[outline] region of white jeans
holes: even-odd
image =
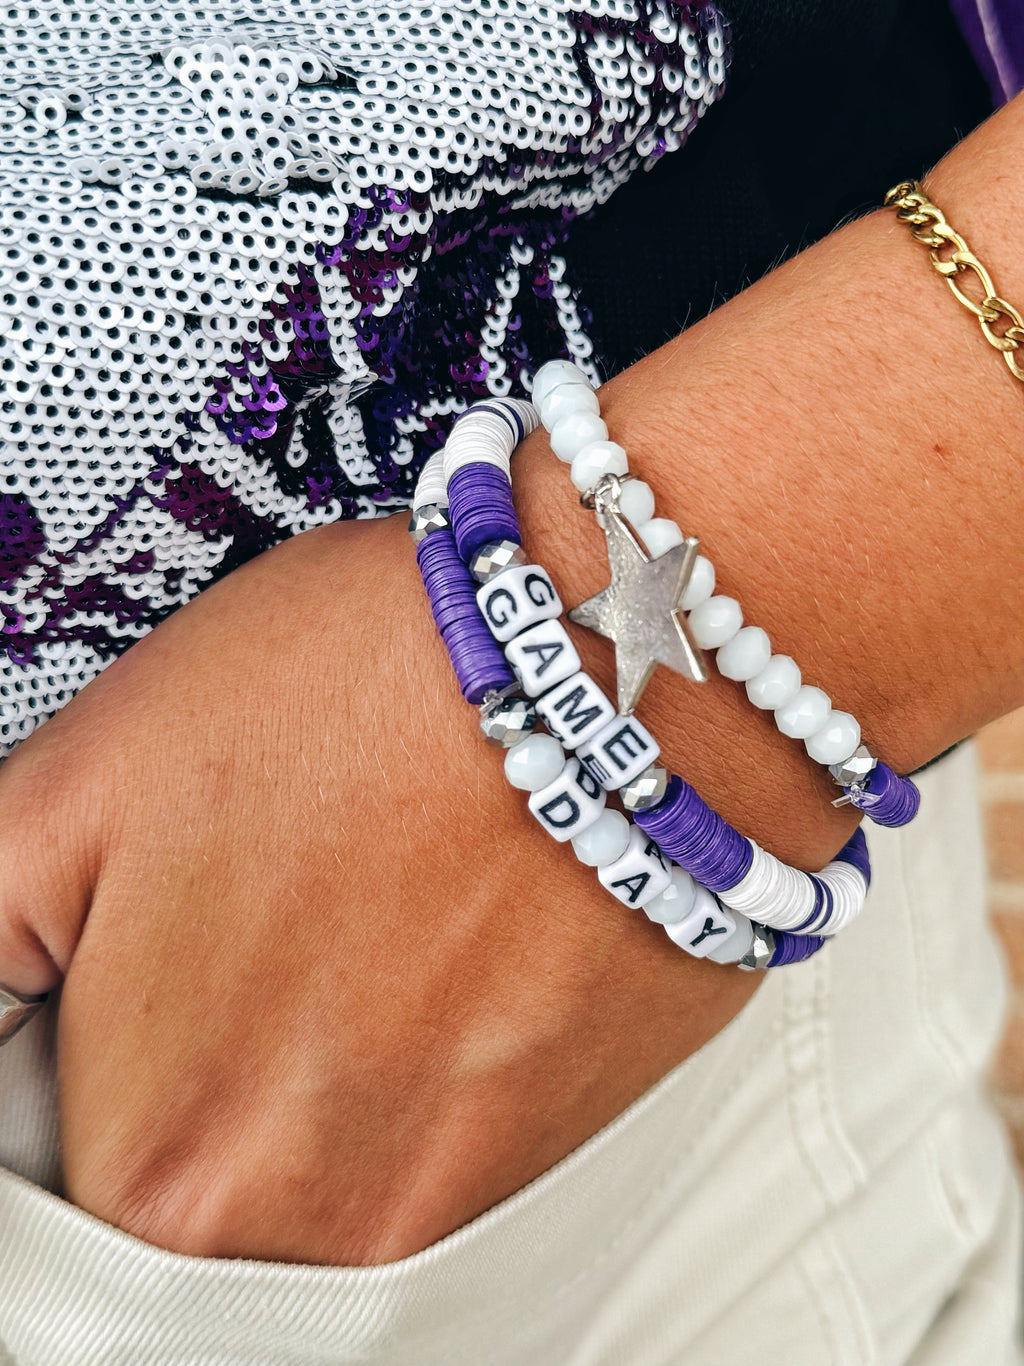
[[[1015,1345],[1020,1243],[1018,1196],[1004,1136],[984,1097],[981,1076],[999,1028],[1004,990],[997,958],[984,922],[972,755],[963,750],[924,777],[922,817],[905,832],[870,831],[877,875],[862,920],[810,962],[776,972],[733,1023],[599,1134],[527,1188],[435,1246],[402,1262],[375,1268],[337,1269],[193,1259],[163,1253],[82,1213],[41,1188],[56,1172],[52,1055],[47,1021],[39,1021],[0,1056],[0,1203],[0,1366],[336,1366],[355,1362],[405,1366],[811,1366],[1002,1366],[1022,1360]]]

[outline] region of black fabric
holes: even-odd
[[[724,99],[707,113],[689,144],[625,186],[605,206],[574,226],[567,254],[584,303],[594,313],[591,331],[609,375],[653,349],[794,252],[823,236],[848,217],[876,207],[891,183],[921,174],[992,111],[988,92],[943,0],[719,0],[732,28],[733,58]]]

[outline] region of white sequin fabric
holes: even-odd
[[[591,0],[538,4],[507,0],[308,7],[241,0],[177,7],[166,0],[1,5],[4,44],[0,69],[0,639],[0,755],[7,752],[129,645],[218,576],[285,537],[342,517],[372,516],[408,501],[416,473],[462,407],[484,394],[520,393],[540,360],[563,354],[595,373],[585,311],[570,285],[563,250],[570,221],[601,203],[633,173],[680,146],[724,85],[728,34],[717,8],[662,0]]]

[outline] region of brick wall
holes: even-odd
[[[1010,1012],[994,1075],[997,1098],[1010,1127],[1020,1164],[1024,1171],[1024,708],[985,729],[978,740],[982,771],[981,785],[989,869],[989,904],[993,922],[1004,946],[1012,980]]]

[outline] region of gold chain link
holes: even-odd
[[[894,207],[900,220],[909,226],[913,238],[928,248],[933,267],[944,279],[959,303],[977,319],[984,337],[1000,353],[1013,376],[1024,383],[1024,353],[1017,355],[1024,344],[1024,317],[1011,305],[997,295],[993,281],[987,270],[970,249],[964,239],[946,220],[941,210],[926,197],[918,181],[907,181],[896,186],[886,194],[884,202],[887,207]],[[964,290],[964,275],[972,275],[980,296],[973,297]]]

